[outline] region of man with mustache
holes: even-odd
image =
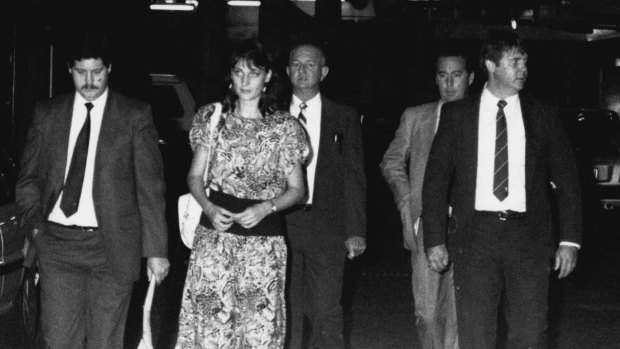
[[[123,348],[123,334],[133,283],[139,278],[141,258],[147,257],[146,270],[149,278],[161,282],[168,272],[167,243],[162,159],[157,145],[157,136],[149,105],[120,95],[108,88],[108,78],[112,68],[106,36],[94,33],[73,34],[67,62],[76,91],[37,104],[22,157],[17,190],[17,202],[22,212],[22,228],[35,243],[41,280],[41,329],[45,348]]]
[[[434,102],[406,109],[402,115],[400,124],[380,166],[384,177],[393,193],[402,220],[404,247],[411,251],[412,285],[415,305],[416,325],[419,340],[423,349],[453,349],[458,348],[455,302],[452,267],[440,274],[433,271],[427,265],[423,242],[424,229],[420,222],[422,210],[422,185],[429,152],[438,125],[440,112],[443,104],[461,99],[467,95],[469,87],[474,81],[474,73],[468,65],[466,55],[455,48],[441,48],[437,55],[435,81],[439,91],[440,99]]]
[[[559,120],[557,109],[521,92],[527,77],[527,54],[520,38],[512,31],[493,31],[488,33],[482,49],[481,63],[489,78],[481,94],[443,105],[440,124],[430,152],[423,187],[423,211],[424,240],[429,266],[440,273],[453,263],[460,349],[495,349],[499,299],[505,294],[503,311],[508,328],[507,348],[546,348],[547,298],[551,267],[558,272],[559,279],[567,276],[576,268],[578,250],[581,239],[581,198],[577,168],[570,144]],[[557,220],[552,219],[552,198],[557,206]],[[445,218],[449,204],[452,208],[450,223]],[[559,233],[559,245],[554,238],[554,229]]]

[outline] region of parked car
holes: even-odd
[[[18,212],[15,201],[16,170],[15,165],[4,149],[0,148],[0,318],[3,322],[1,332],[7,331],[15,337],[14,331],[20,331],[24,344],[29,345],[33,343],[36,332],[38,316],[38,300],[36,282],[36,271],[23,266],[26,239],[25,234],[18,229]],[[0,346],[7,344],[0,341]]]
[[[155,124],[159,134],[159,145],[164,163],[164,175],[166,183],[167,220],[169,231],[169,250],[173,253],[178,250],[181,244],[178,229],[177,204],[178,197],[187,192],[186,177],[190,167],[193,154],[190,147],[188,137],[196,107],[194,98],[186,82],[172,74],[150,74],[151,83],[149,92],[146,98],[151,105]]]
[[[585,204],[596,202],[605,209],[609,210],[620,207],[620,117],[615,111],[595,109],[568,109],[562,111],[561,115],[579,163],[584,194]]]

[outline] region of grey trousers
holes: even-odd
[[[453,271],[451,267],[446,271],[440,274],[429,268],[423,245],[423,229],[421,223],[418,232],[415,238],[417,243],[417,250],[412,252],[411,256],[412,272],[412,287],[415,304],[416,326],[422,349],[458,349],[458,336]]]
[[[38,256],[41,286],[41,327],[45,348],[60,349],[68,348],[108,349],[123,348],[123,338],[127,313],[133,284],[121,284],[110,274],[99,231],[85,231],[63,228],[49,223],[47,229],[38,236],[35,241]]]

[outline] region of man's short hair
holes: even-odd
[[[112,62],[112,57],[109,39],[108,35],[102,32],[89,31],[71,35],[66,44],[66,61],[69,67],[73,66],[75,61],[79,61],[83,59],[102,59],[104,66],[109,67]]]
[[[290,47],[287,64],[290,62],[290,59],[293,52],[296,49],[303,46],[307,46],[312,47],[318,50],[319,54],[320,54],[323,66],[327,66],[327,57],[325,49],[325,47],[321,44],[316,41],[313,41],[309,40],[307,41],[301,41],[293,43]]]
[[[526,52],[525,46],[518,35],[514,31],[504,30],[493,30],[488,32],[482,47],[480,58],[480,65],[482,70],[486,71],[485,61],[489,60],[498,65],[504,53],[515,49],[521,52]]]
[[[471,57],[464,48],[459,45],[453,43],[453,44],[438,45],[435,49],[435,63],[438,64],[440,58],[447,57],[459,57],[465,60],[465,68],[468,73],[472,73],[474,69],[471,59]]]

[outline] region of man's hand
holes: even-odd
[[[147,259],[147,274],[149,282],[154,277],[158,286],[164,279],[167,275],[169,270],[170,264],[167,258],[156,257],[152,257]]]
[[[560,245],[556,252],[555,259],[555,263],[554,270],[559,270],[558,278],[563,278],[569,275],[573,271],[577,264],[577,258],[578,250],[575,246],[570,246]]]
[[[403,226],[403,233],[404,247],[408,250],[413,251],[417,251],[417,247],[418,248],[415,236],[415,223],[411,216],[411,212],[410,203],[406,203],[400,210],[401,221]]]
[[[442,245],[435,246],[430,248],[426,251],[428,264],[431,269],[438,273],[439,273],[446,269],[449,263],[449,259],[448,252],[446,246],[442,244]]]
[[[360,255],[365,251],[366,247],[366,242],[365,238],[358,236],[350,236],[345,242],[345,246],[348,252],[347,258],[352,259]]]

